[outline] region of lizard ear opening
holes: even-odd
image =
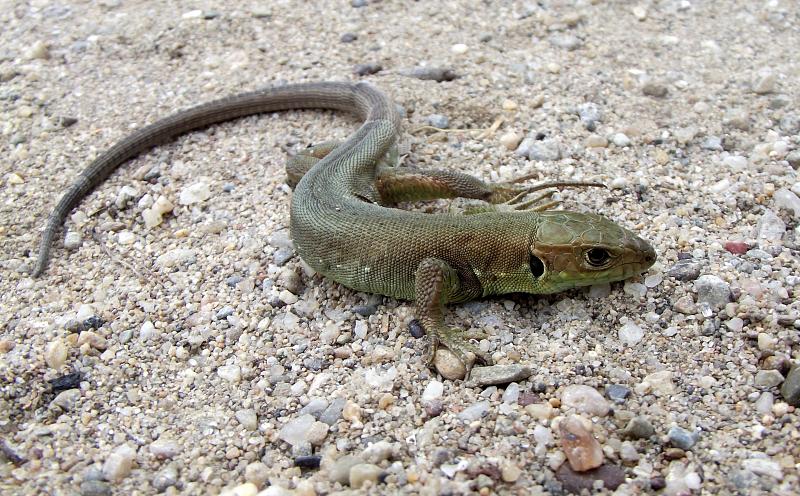
[[[529,264],[532,275],[537,278],[542,276],[545,271],[545,267],[541,259],[531,253],[530,257]]]

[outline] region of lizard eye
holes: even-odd
[[[545,273],[545,268],[543,263],[540,258],[536,257],[535,255],[531,255],[529,262],[531,272],[534,277],[540,277]]]
[[[611,256],[608,251],[602,248],[591,248],[586,252],[585,257],[586,261],[593,267],[603,267],[610,260]]]

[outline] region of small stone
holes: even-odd
[[[293,446],[299,446],[305,443],[309,442],[308,437],[315,423],[319,423],[310,415],[301,415],[301,416],[286,423],[280,430],[278,434],[279,438]],[[327,435],[327,424],[324,424],[326,429]]]
[[[551,45],[571,51],[580,48],[582,44],[581,40],[575,36],[570,34],[562,34],[558,33],[550,36],[549,40]]]
[[[61,392],[52,400],[52,404],[57,406],[66,411],[73,411],[81,397],[81,393],[80,389],[68,389]]]
[[[723,123],[727,126],[743,131],[748,131],[751,127],[749,114],[745,109],[739,108],[731,108],[733,109],[728,109],[723,117]]]
[[[466,374],[466,370],[465,366],[457,356],[449,350],[445,348],[440,348],[435,352],[433,363],[436,370],[444,379],[455,380],[463,379]]]
[[[84,480],[80,485],[79,489],[81,496],[112,496],[112,487],[107,483],[100,480]]]
[[[335,397],[331,402],[329,406],[320,414],[319,419],[320,421],[325,423],[330,426],[335,424],[338,420],[342,418],[342,413],[347,401],[345,398],[339,397]]]
[[[463,410],[458,414],[458,418],[467,422],[471,422],[480,419],[488,413],[490,405],[488,401],[480,401],[468,407]]]
[[[800,149],[788,153],[785,158],[791,167],[796,170],[800,168]]]
[[[226,365],[220,366],[217,370],[217,375],[221,378],[231,383],[236,383],[240,382],[241,378],[241,367],[238,365]]]
[[[189,205],[202,202],[211,197],[211,193],[209,184],[202,182],[198,182],[182,189],[179,198],[179,203],[182,205]]]
[[[731,294],[730,285],[717,276],[711,275],[701,275],[694,283],[694,289],[697,293],[698,302],[703,303],[707,303],[714,308],[721,308],[730,302]]]
[[[68,356],[68,350],[62,339],[56,339],[47,345],[44,356],[45,361],[50,368],[59,369],[65,364]]]
[[[458,43],[451,46],[451,51],[452,53],[460,55],[461,54],[465,54],[468,50],[468,46],[462,43]]]
[[[357,34],[349,32],[345,33],[340,36],[340,41],[343,43],[350,43],[356,41],[358,38]]]
[[[676,426],[673,426],[668,432],[667,436],[672,445],[685,451],[692,448],[699,438],[699,432],[691,432]]]
[[[161,437],[149,444],[149,452],[158,459],[170,459],[176,456],[181,452],[182,448],[175,440],[165,437]]]
[[[578,472],[573,470],[567,462],[560,466],[556,472],[556,477],[562,484],[564,490],[572,494],[594,493],[596,488],[597,481],[602,481],[604,488],[610,491],[613,491],[625,482],[625,473],[623,469],[614,465],[605,464],[595,469],[583,472]]]
[[[242,426],[251,431],[255,431],[258,427],[258,417],[256,411],[253,409],[243,409],[235,411],[235,416],[237,420]]]
[[[427,122],[430,126],[441,129],[447,129],[449,126],[449,119],[447,116],[440,114],[432,114],[427,117]]]
[[[646,375],[642,382],[634,388],[638,394],[646,394],[650,391],[657,396],[668,396],[674,393],[675,387],[673,381],[673,371],[665,370]]]
[[[700,276],[700,269],[699,265],[688,260],[681,260],[672,267],[667,273],[667,275],[679,281],[692,281],[696,279]]]
[[[776,213],[770,210],[766,210],[759,220],[756,227],[755,236],[757,238],[772,242],[780,242],[786,230],[786,226],[785,224]]]
[[[611,142],[616,146],[622,148],[630,146],[631,142],[629,137],[623,133],[615,133],[611,138]]]
[[[759,350],[764,351],[775,351],[777,343],[777,339],[771,334],[762,332],[757,335],[757,342]]]
[[[645,332],[641,327],[632,321],[628,321],[619,329],[618,334],[619,339],[625,346],[632,347],[639,343],[643,339]]]
[[[15,173],[10,173],[6,176],[6,180],[8,184],[13,185],[19,185],[24,183],[23,179],[19,174]]]
[[[64,247],[68,250],[73,251],[79,248],[82,243],[82,239],[80,233],[73,231],[68,231],[65,236],[64,243]]]
[[[531,144],[527,154],[527,156],[530,160],[547,161],[554,161],[559,160],[562,156],[561,146],[559,142],[553,139],[545,139],[540,141],[535,141]],[[519,148],[516,152],[519,153]]]
[[[328,424],[322,422],[316,421],[310,427],[306,434],[306,441],[314,446],[318,446],[322,445],[328,434],[329,430]]]
[[[349,484],[350,480],[350,474],[352,467],[364,463],[364,461],[359,457],[352,455],[344,455],[334,461],[332,465],[328,468],[329,480],[335,483],[337,482],[343,485]]]
[[[365,463],[361,463],[351,467],[349,474],[349,483],[352,488],[357,489],[361,488],[365,483],[370,482],[373,484],[377,483],[378,479],[382,472],[382,469],[377,465]]]
[[[454,71],[448,68],[436,67],[416,67],[410,70],[404,71],[403,74],[409,77],[413,77],[422,80],[433,80],[438,82],[451,81],[459,77]]]
[[[320,467],[322,458],[318,455],[303,455],[295,457],[294,461],[294,465],[301,468],[308,469],[316,469]]]
[[[157,257],[156,264],[164,268],[172,268],[181,265],[188,265],[194,263],[196,259],[195,250],[178,248],[169,251]]]
[[[548,420],[553,417],[554,412],[554,408],[547,401],[542,403],[536,403],[525,406],[525,411],[532,417],[539,420]]]
[[[562,407],[573,408],[581,413],[585,413],[592,416],[603,416],[607,415],[610,409],[610,405],[597,390],[589,386],[583,385],[569,385],[562,392],[561,399]]]
[[[773,196],[774,202],[776,207],[791,213],[792,217],[797,220],[800,219],[800,198],[793,192],[785,188],[781,188],[774,193]]]
[[[264,486],[268,480],[269,474],[269,467],[265,464],[259,461],[248,464],[245,468],[245,480],[250,483],[254,484],[258,489]]]
[[[148,320],[143,323],[140,329],[139,334],[139,338],[144,341],[146,341],[155,338],[158,334],[155,326],[152,322]]]
[[[587,137],[584,143],[587,148],[606,148],[608,145],[608,140],[604,137],[594,134]]]
[[[638,416],[631,419],[628,423],[623,432],[625,436],[634,439],[645,439],[649,438],[655,434],[655,429],[646,417],[642,416]]]
[[[516,364],[511,365],[499,365],[484,367],[475,367],[472,369],[469,382],[473,385],[481,386],[498,385],[522,381],[532,375],[532,369],[527,366]]]
[[[723,151],[723,146],[722,139],[717,136],[708,136],[700,145],[702,149],[713,151]]]
[[[378,464],[395,456],[395,447],[389,441],[380,441],[369,446],[361,453],[361,458],[368,463]]]
[[[115,482],[119,482],[126,478],[130,473],[132,469],[136,454],[135,449],[127,445],[122,445],[113,450],[103,464],[102,471],[104,478],[109,481]]]
[[[425,390],[422,394],[421,399],[422,403],[428,403],[436,400],[440,400],[442,397],[444,389],[444,386],[442,382],[435,380],[431,380],[426,386]]]
[[[522,139],[522,135],[515,132],[511,131],[502,135],[499,139],[500,143],[508,150],[515,150],[519,145]]]
[[[571,415],[562,420],[559,424],[559,429],[561,436],[561,442],[562,448],[567,457],[571,468],[577,472],[583,472],[601,466],[604,458],[602,448],[598,442],[586,428],[580,418],[574,415]]]
[[[603,112],[599,106],[591,101],[577,106],[577,112],[581,122],[588,131],[595,131],[598,122],[602,122],[604,118]]]
[[[355,8],[362,8],[368,6],[368,0],[351,0],[351,6]]]
[[[353,71],[356,75],[363,76],[372,75],[379,72],[384,69],[380,63],[373,62],[364,63],[358,64],[354,66]]]
[[[727,251],[733,254],[739,255],[743,255],[749,251],[750,247],[747,243],[740,241],[728,241],[723,245],[726,250]]]
[[[606,396],[613,401],[618,404],[624,403],[627,398],[630,394],[631,390],[627,387],[622,385],[608,385],[605,390]]]
[[[777,370],[759,370],[756,374],[754,383],[758,387],[764,389],[768,389],[779,386],[784,381],[784,376]]]
[[[775,74],[771,71],[767,70],[759,73],[752,85],[753,92],[761,95],[770,93],[774,91],[777,78]]]
[[[659,82],[653,81],[649,81],[642,86],[642,91],[644,95],[654,97],[664,97],[668,94],[668,90],[667,86]]]
[[[778,463],[767,458],[751,458],[743,461],[743,468],[759,475],[763,475],[771,477],[777,480],[783,480],[783,473],[781,467]]]
[[[42,41],[37,41],[30,45],[25,52],[25,58],[30,60],[41,59],[50,59],[50,54],[49,49],[46,43]]]
[[[152,484],[158,493],[165,492],[170,487],[175,486],[178,481],[178,473],[176,467],[173,465],[168,465],[161,470],[153,477]]]
[[[117,234],[117,239],[119,244],[124,245],[131,245],[136,241],[136,237],[134,233],[130,231],[125,230],[121,231]]]
[[[781,395],[788,404],[796,407],[800,405],[800,366],[796,366],[792,368],[784,381],[780,391]]]
[[[641,457],[636,448],[634,444],[629,441],[625,441],[621,443],[619,453],[620,451],[620,459],[624,462],[628,464],[632,464],[637,462]]]

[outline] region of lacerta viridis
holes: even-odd
[[[599,215],[564,211],[531,211],[522,198],[533,189],[517,184],[489,184],[471,176],[446,170],[425,171],[388,165],[395,153],[400,121],[396,107],[381,91],[366,83],[312,83],[277,87],[229,97],[187,109],[134,132],[94,160],[59,201],[47,222],[33,274],[39,276],[46,266],[51,240],[69,212],[117,167],[146,150],[189,131],[251,114],[305,108],[334,109],[355,113],[366,122],[342,144],[317,147],[288,165],[290,183],[296,183],[290,206],[291,233],[297,254],[318,272],[350,288],[416,302],[417,316],[430,338],[429,357],[440,343],[447,347],[469,367],[478,359],[489,364],[490,358],[467,340],[464,330],[445,327],[443,305],[491,295],[518,292],[543,294],[577,287],[622,280],[643,272],[655,262],[655,249],[634,233]],[[391,208],[386,205],[399,201],[456,197],[477,198],[493,204],[506,202],[509,212],[492,209],[471,215],[419,213]]]

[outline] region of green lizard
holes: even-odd
[[[446,170],[425,171],[389,166],[395,155],[400,119],[394,104],[380,91],[367,83],[356,84],[324,82],[283,86],[228,97],[187,109],[134,132],[94,160],[65,193],[50,216],[42,238],[33,276],[39,276],[46,267],[51,241],[68,213],[117,167],[146,150],[192,130],[251,114],[293,109],[316,108],[349,111],[364,119],[363,125],[343,143],[322,145],[288,163],[289,182],[295,186],[290,205],[291,234],[299,257],[318,272],[352,289],[416,301],[416,315],[430,339],[429,358],[440,343],[453,351],[469,369],[476,360],[491,364],[490,357],[467,339],[479,336],[445,326],[443,306],[485,296],[517,292],[547,294],[577,287],[622,280],[645,271],[656,259],[655,251],[645,240],[600,215],[563,211],[528,209],[533,202],[521,200],[534,189],[514,183],[489,184],[471,176]],[[386,206],[397,201],[456,197],[477,198],[493,204],[506,203],[508,211],[493,209],[471,215],[429,214],[400,210]]]

